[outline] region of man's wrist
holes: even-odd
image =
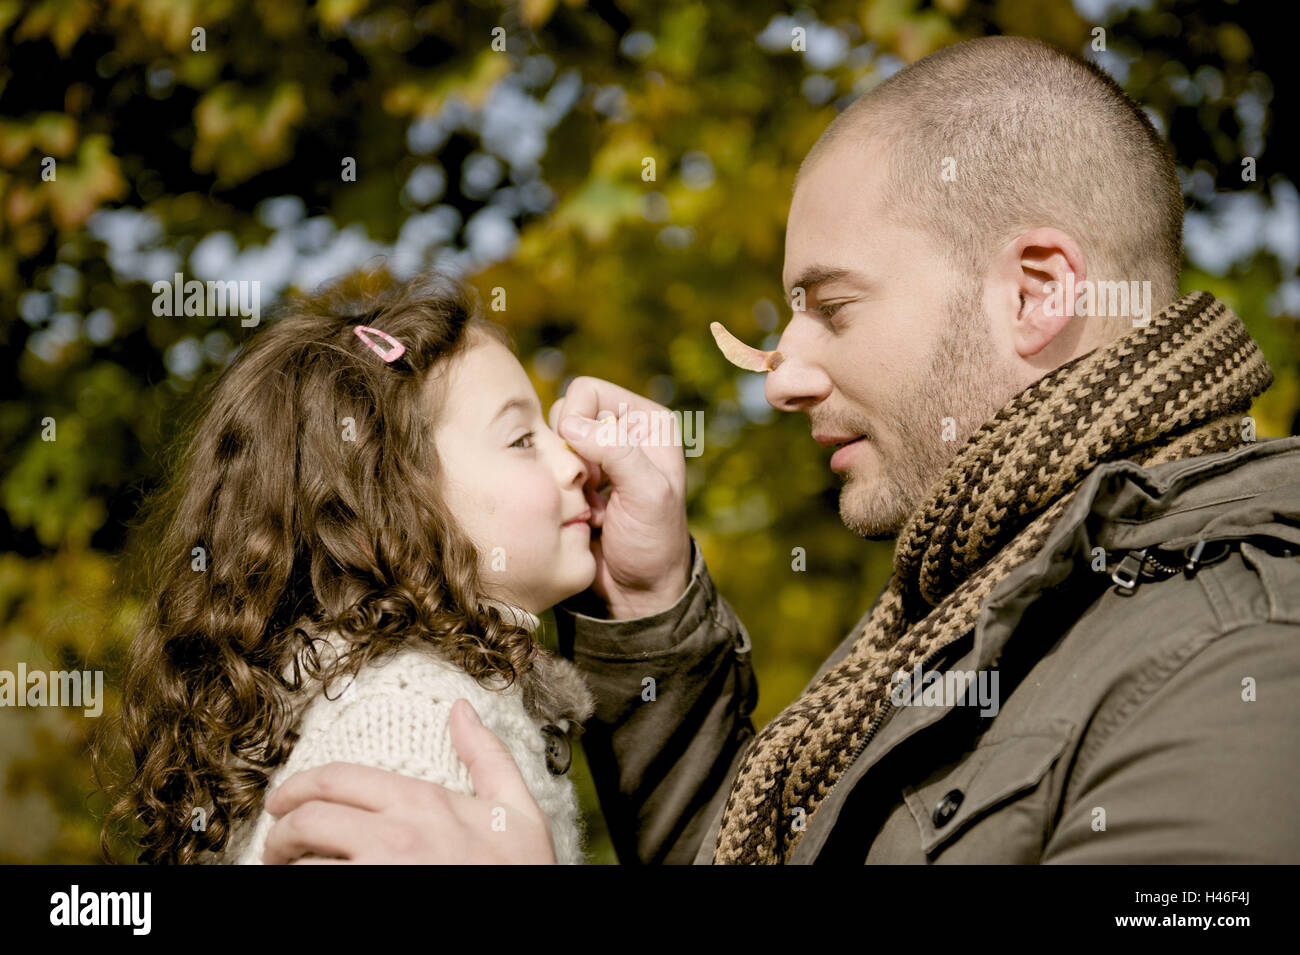
[[[636,619],[662,613],[675,605],[689,589],[692,573],[693,545],[688,545],[686,562],[676,571],[667,578],[667,584],[655,590],[622,592],[612,595],[607,604],[609,619],[616,620]]]
[[[623,599],[610,601],[610,620],[634,620],[638,617],[652,617],[657,613],[662,613],[680,600],[686,589],[683,585],[676,595],[668,596],[663,594],[633,595]]]

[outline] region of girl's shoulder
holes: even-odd
[[[501,709],[513,711],[521,707],[519,685],[507,686],[502,679],[499,689],[489,689],[430,644],[412,643],[368,661],[353,675],[345,674],[331,681],[327,688],[315,683],[308,691],[312,709],[333,710],[363,701],[381,698],[396,702],[404,698],[416,701],[453,703],[456,698],[465,697],[482,714],[484,709]],[[331,652],[340,653],[345,644],[337,634],[325,634]]]
[[[315,680],[303,688],[296,702],[302,709],[296,721],[302,733],[319,732],[344,720],[417,721],[449,719],[451,706],[458,697],[468,700],[484,725],[500,734],[520,734],[531,741],[540,731],[552,740],[557,734],[566,736],[595,712],[595,698],[579,669],[571,662],[539,647],[532,665],[511,682],[496,674],[481,682],[431,644],[413,642],[363,664],[355,675],[343,674],[324,686]],[[327,651],[322,652],[322,664],[346,649],[346,642],[337,634],[326,634]]]
[[[483,724],[508,746],[518,762],[543,762],[545,741],[526,710],[517,685],[497,691],[487,689],[470,675],[426,646],[410,645],[365,662],[355,674],[342,674],[325,686],[314,680],[315,692],[305,687],[295,723],[296,740],[283,771],[292,772],[332,762],[363,764],[439,783],[461,792],[469,791],[468,771],[454,750],[450,724],[455,699],[467,698]]]

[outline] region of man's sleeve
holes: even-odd
[[[1096,750],[1070,786],[1058,826],[1045,844],[1043,863],[1091,864],[1300,863],[1300,626],[1271,622],[1252,624],[1222,636],[1196,654],[1169,677],[1126,702],[1132,713]]]
[[[653,615],[627,620],[600,619],[603,608],[586,594],[555,607],[560,652],[580,667],[598,702],[581,738],[615,850],[623,863],[691,863],[701,845],[709,819],[710,804],[726,784],[734,755],[755,735],[750,716],[757,699],[757,686],[751,666],[748,634],[711,579],[696,541],[692,538],[692,573],[687,589],[672,607]]]

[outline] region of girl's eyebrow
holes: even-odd
[[[489,423],[491,425],[496,423],[504,414],[513,409],[515,409],[526,412],[532,409],[532,401],[521,396],[516,396],[507,400],[498,410]]]

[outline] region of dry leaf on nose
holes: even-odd
[[[764,351],[745,344],[728,331],[721,323],[715,321],[710,324],[710,329],[720,350],[729,362],[745,370],[757,372],[774,371],[784,358],[779,351]]]

